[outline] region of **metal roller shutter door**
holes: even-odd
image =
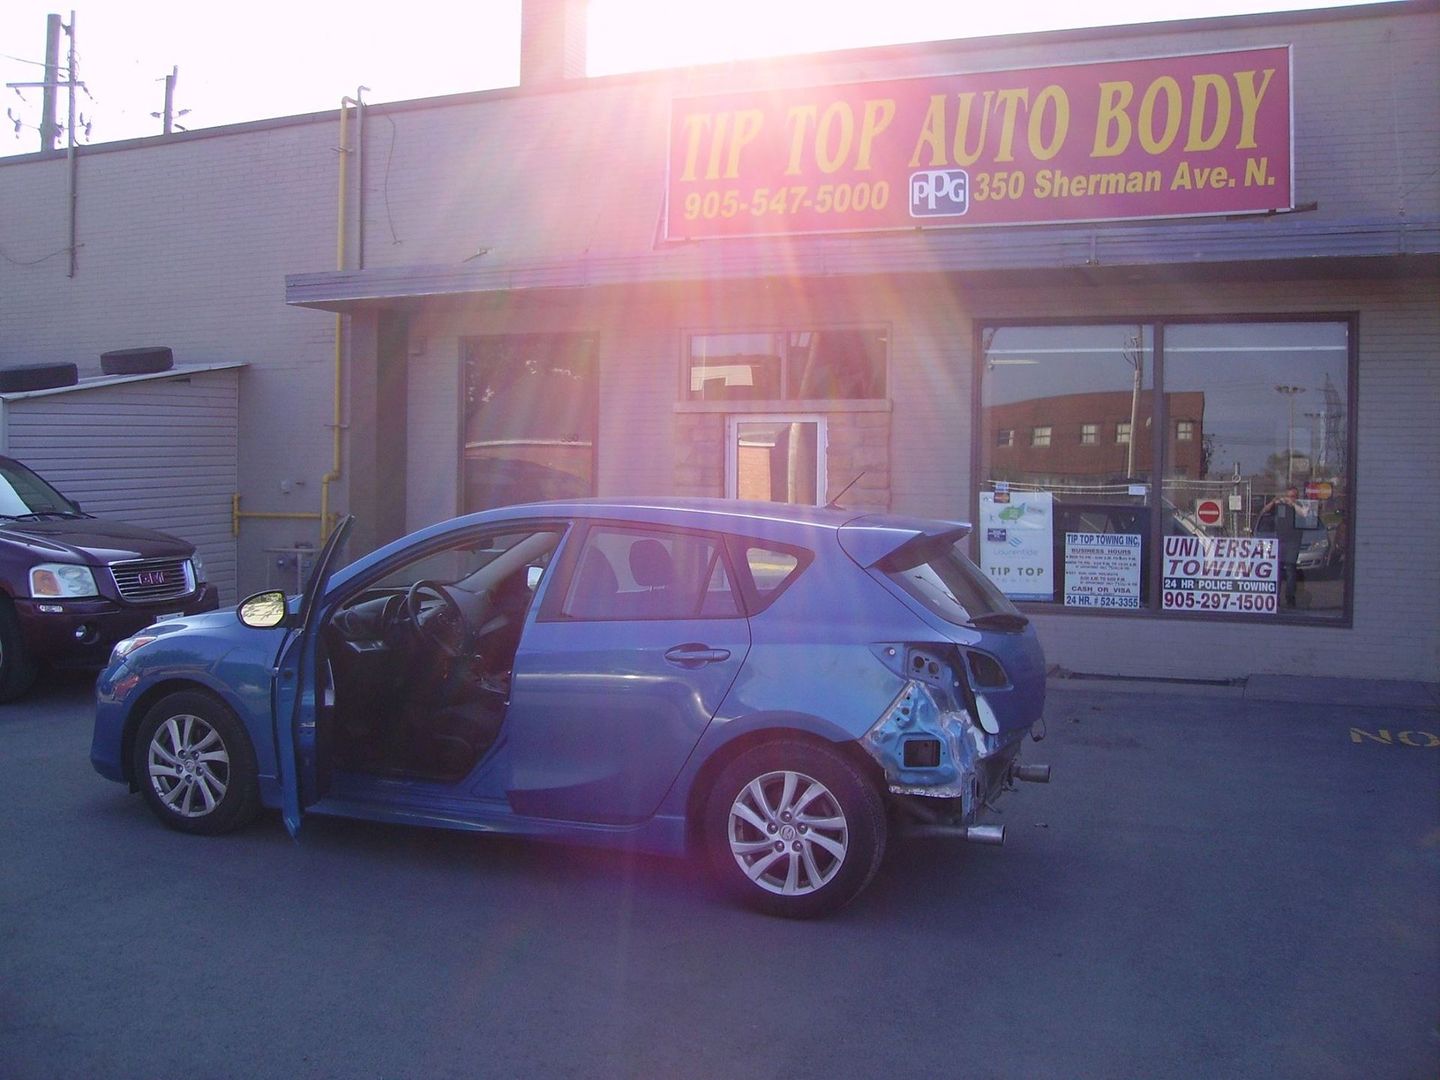
[[[174,534],[195,544],[205,562],[209,579],[219,587],[222,604],[237,602],[237,544],[232,534],[231,497],[238,488],[238,395],[240,364],[170,370],[162,374],[93,378],[69,387],[0,395],[0,450],[32,467],[90,513]]]

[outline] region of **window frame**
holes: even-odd
[[[725,498],[738,500],[738,425],[749,423],[817,423],[816,483],[817,501],[813,504],[789,504],[823,506],[827,499],[828,469],[828,416],[822,413],[739,412],[726,414],[725,479]]]
[[[1147,394],[1153,396],[1152,423],[1149,434],[1153,479],[1146,501],[1152,537],[1163,536],[1163,499],[1153,498],[1155,488],[1163,490],[1171,455],[1166,434],[1171,425],[1164,379],[1165,333],[1167,327],[1239,324],[1341,324],[1346,329],[1346,425],[1345,474],[1350,480],[1343,515],[1353,524],[1358,481],[1360,312],[1347,311],[1214,313],[1196,314],[1170,312],[1146,314],[1130,312],[1100,317],[986,318],[977,315],[972,324],[972,386],[971,493],[969,504],[978,521],[980,492],[985,488],[984,465],[990,448],[983,437],[983,361],[987,331],[1006,328],[1128,326],[1142,325],[1153,328],[1153,372]],[[1146,606],[1131,610],[1079,608],[1053,602],[1013,601],[1028,615],[1175,620],[1190,623],[1221,623],[1254,626],[1308,627],[1320,630],[1353,628],[1356,581],[1356,529],[1346,528],[1342,552],[1344,589],[1341,611],[1334,619],[1281,609],[1269,615],[1163,611],[1160,605],[1162,570],[1160,557],[1152,555],[1140,571],[1149,596]],[[971,558],[980,565],[978,529],[971,537]]]

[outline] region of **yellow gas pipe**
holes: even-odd
[[[342,452],[341,433],[343,424],[342,407],[343,381],[343,315],[337,312],[335,316],[332,397],[332,464],[321,480],[321,504],[319,512],[241,511],[239,492],[232,494],[232,535],[239,537],[241,518],[307,520],[319,519],[321,547],[334,526],[330,506],[330,485],[341,478]],[[345,270],[348,178],[348,120],[347,105],[360,106],[360,101],[346,96],[341,99],[340,111],[339,166],[339,182],[337,223],[336,269]]]

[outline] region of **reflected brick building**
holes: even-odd
[[[1105,391],[1035,398],[984,408],[981,433],[988,445],[994,479],[1040,483],[1107,483],[1150,474],[1153,459],[1154,393],[1142,391],[1137,401],[1130,391]],[[1169,460],[1177,476],[1197,478],[1205,474],[1203,391],[1166,393],[1165,402]]]

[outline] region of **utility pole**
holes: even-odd
[[[59,73],[58,69],[59,45],[62,24],[59,14],[48,14],[47,19],[47,29],[42,100],[42,115],[39,131],[41,152],[53,151],[58,140],[58,127],[56,123],[56,92],[58,88]]]
[[[67,158],[69,178],[69,260],[68,277],[75,278],[77,268],[78,163],[75,134],[76,114],[76,62],[76,17],[73,8],[67,30],[69,39],[68,62],[68,89]]]
[[[1286,479],[1287,488],[1293,485],[1294,433],[1294,395],[1304,392],[1305,388],[1293,385],[1275,385],[1274,390],[1284,396],[1288,406],[1287,441]]]
[[[76,223],[78,199],[78,163],[76,145],[76,90],[84,88],[85,84],[76,80],[76,15],[72,9],[68,25],[61,23],[59,15],[47,16],[47,42],[46,79],[38,83],[6,83],[11,88],[41,88],[44,96],[41,130],[41,152],[55,149],[55,96],[61,85],[58,68],[58,33],[63,29],[69,38],[67,71],[64,83],[68,93],[67,147],[68,199],[68,224],[69,277],[75,277],[77,265]]]
[[[163,119],[163,134],[172,134],[174,110],[174,95],[175,85],[178,78],[178,66],[172,66],[172,73],[165,77],[165,85]]]

